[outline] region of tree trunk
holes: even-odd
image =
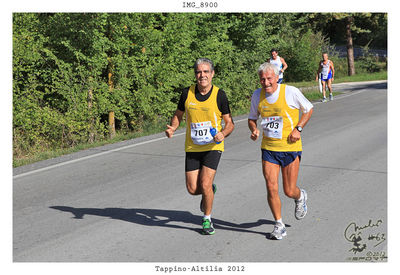
[[[112,139],[115,135],[115,122],[114,111],[110,111],[109,114],[108,119],[109,117],[109,124],[110,138]]]
[[[115,129],[115,115],[113,110],[109,111],[108,119],[109,123],[109,128],[110,138],[112,139],[115,135],[116,134]],[[108,80],[109,90],[111,94],[113,91],[114,86],[112,78],[113,74],[112,69],[111,59],[109,57],[108,75]]]
[[[354,53],[352,37],[351,28],[353,20],[353,18],[354,17],[350,16],[346,18],[346,33],[347,47],[347,51],[348,71],[348,75],[351,76],[355,74],[354,57]]]
[[[94,135],[95,137],[94,128],[94,118],[92,114],[93,98],[93,90],[90,88],[88,92],[88,100],[89,118],[89,143],[93,143],[94,141]]]

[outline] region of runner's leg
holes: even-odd
[[[188,192],[192,195],[198,195],[202,194],[202,190],[199,183],[200,173],[201,170],[197,169],[198,170],[188,171],[185,173],[186,177],[186,185]]]
[[[211,214],[214,197],[214,193],[212,187],[212,186],[216,172],[216,170],[210,168],[205,166],[202,166],[202,168],[200,172],[199,183],[200,189],[202,193],[203,197],[203,203],[204,215],[207,215],[206,216]]]
[[[327,84],[328,88],[330,93],[332,93],[332,79],[328,79]]]
[[[326,81],[322,81],[324,80],[320,81],[322,82],[322,88],[323,94],[323,98],[326,98]]]
[[[280,166],[277,164],[262,160],[262,168],[264,177],[266,182],[267,192],[267,197],[268,203],[275,220],[281,219],[281,202],[278,191],[279,191],[279,176]]]
[[[300,190],[297,186],[297,180],[298,176],[300,160],[298,156],[294,161],[285,167],[282,167],[282,172],[283,186],[285,195],[291,198],[295,199],[299,199],[301,191]]]

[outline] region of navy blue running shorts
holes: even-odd
[[[218,170],[217,169],[222,153],[222,151],[212,150],[211,151],[199,152],[186,152],[185,165],[185,170],[186,172],[201,169],[202,166],[205,166],[214,170]]]
[[[272,163],[280,165],[282,167],[284,167],[288,165],[294,161],[298,156],[300,162],[301,158],[302,151],[288,152],[278,152],[261,149],[262,151],[262,160]]]

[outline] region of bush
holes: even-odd
[[[358,60],[358,64],[360,69],[365,72],[371,73],[380,72],[381,70],[381,68],[378,55],[376,56],[370,52],[368,47],[367,46],[363,48],[363,55]]]
[[[320,33],[315,34],[310,31],[298,37],[290,37],[285,40],[281,50],[282,55],[288,65],[288,69],[285,72],[285,80],[292,82],[305,81],[309,81],[314,80],[318,69],[318,65],[321,59],[322,48],[326,45],[326,41]]]

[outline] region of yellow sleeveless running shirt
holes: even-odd
[[[219,133],[222,129],[221,123],[222,119],[222,114],[217,105],[217,96],[219,88],[214,85],[212,89],[211,94],[207,100],[203,102],[198,101],[195,96],[195,85],[192,85],[189,89],[187,98],[185,102],[186,121],[187,123],[186,135],[185,150],[187,152],[199,152],[215,150],[224,151],[224,142],[216,144],[210,132],[210,127],[216,128]]]
[[[299,110],[290,108],[287,104],[285,94],[286,85],[281,84],[280,87],[278,100],[274,104],[269,104],[266,99],[266,92],[263,87],[260,93],[260,101],[258,107],[258,111],[261,115],[261,124],[263,132],[263,138],[261,148],[267,150],[281,152],[302,151],[302,144],[301,139],[293,143],[288,141],[288,137],[295,127],[296,127],[299,120]]]

